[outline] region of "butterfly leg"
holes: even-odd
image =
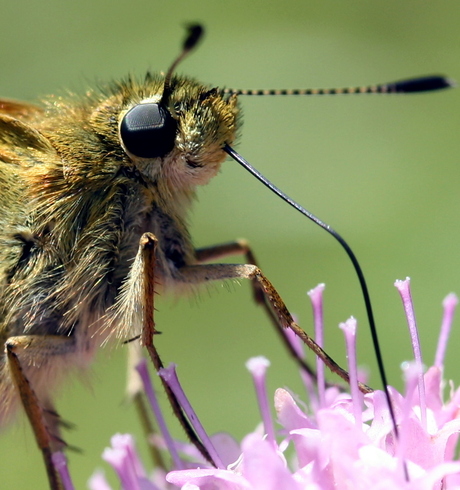
[[[337,364],[293,319],[292,316],[278,293],[271,283],[258,267],[252,264],[205,264],[201,265],[187,266],[180,269],[181,275],[181,280],[187,283],[205,283],[210,281],[232,279],[250,279],[255,286],[261,289],[264,299],[264,306],[278,331],[284,336],[283,331],[286,328],[290,328],[331,370],[348,383],[349,379],[348,373]],[[366,394],[373,390],[360,382],[360,390]],[[297,360],[302,361],[294,352],[290,348]]]
[[[247,240],[243,239],[239,239],[234,241],[197,249],[195,251],[196,258],[199,263],[214,261],[223,258],[240,255],[244,255],[247,264],[258,265],[258,263],[252,250]],[[252,281],[253,293],[254,301],[258,304],[265,305],[265,297],[262,289],[257,281]]]
[[[18,392],[27,416],[32,427],[35,438],[42,453],[51,490],[62,490],[61,482],[51,458],[52,453],[63,448],[65,444],[60,435],[59,427],[60,423],[59,418],[47,396],[40,393],[46,393],[46,385],[54,376],[53,370],[62,368],[52,362],[72,349],[73,343],[71,339],[65,337],[53,336],[24,335],[9,338],[5,345],[8,362],[9,372],[14,386]],[[36,391],[35,387],[39,387],[40,391]]]
[[[196,251],[196,257],[199,263],[217,260],[221,258],[238,255],[244,255],[247,264],[254,265],[258,265],[254,254],[248,242],[244,239],[240,239],[235,241],[198,249]],[[267,300],[267,297],[260,282],[256,279],[252,279],[252,288],[254,301],[265,309],[266,313],[279,335],[281,340],[291,355],[301,367],[306,372],[314,379],[316,379],[316,373],[294,348],[284,333],[282,328],[279,323],[279,319],[274,312]]]
[[[141,344],[145,347],[154,366],[157,372],[164,366],[154,343],[154,337],[158,332],[155,327],[154,317],[155,283],[155,251],[157,244],[157,239],[152,233],[145,233],[140,240],[138,252],[132,267],[129,280],[123,293],[124,299],[120,304],[128,305],[140,303],[142,307],[141,322]],[[177,399],[167,383],[160,378],[171,406],[175,415],[178,419],[190,440],[210,463],[214,464],[212,458],[195,433],[184,413]]]

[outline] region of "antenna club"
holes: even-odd
[[[164,83],[163,94],[161,101],[161,105],[165,107],[169,106],[169,100],[171,93],[171,82],[172,76],[177,66],[189,53],[197,44],[204,34],[204,29],[202,25],[198,24],[191,24],[187,26],[188,34],[183,44],[181,52],[171,65],[166,74]]]
[[[202,38],[205,32],[204,27],[200,24],[197,23],[187,24],[186,27],[188,31],[188,34],[184,42],[183,47],[184,50],[188,51],[194,48]]]

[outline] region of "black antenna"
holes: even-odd
[[[169,99],[171,92],[171,78],[176,68],[183,60],[197,45],[204,34],[204,29],[202,25],[198,24],[191,24],[186,26],[188,31],[187,36],[182,46],[182,51],[172,64],[166,73],[163,88],[163,94],[161,100],[161,106],[167,107],[169,103]]]
[[[355,87],[320,89],[269,89],[265,90],[243,89],[224,89],[222,93],[233,95],[265,96],[318,95],[347,95],[370,94],[405,94],[440,90],[456,86],[454,81],[442,75],[432,75],[382,84]]]

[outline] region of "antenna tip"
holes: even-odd
[[[456,87],[458,83],[454,80],[448,77],[442,76],[433,76],[426,79],[429,81],[431,77],[431,81],[432,86],[428,89],[435,90]]]
[[[184,42],[183,47],[184,50],[187,51],[194,48],[203,36],[204,34],[204,28],[201,24],[195,23],[191,23],[186,25],[187,32],[187,36]]]
[[[448,77],[437,75],[433,75],[435,76],[430,76],[407,80],[395,83],[395,92],[404,93],[422,92],[429,91],[439,90],[454,87],[456,86],[456,82]]]

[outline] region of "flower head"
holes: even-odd
[[[248,435],[237,445],[230,437],[222,435],[208,440],[203,436],[199,425],[197,430],[209,453],[217,455],[216,468],[196,457],[196,451],[189,446],[174,444],[177,452],[195,456],[195,463],[175,463],[175,468],[168,472],[158,471],[148,479],[137,457],[132,439],[120,437],[112,439],[112,448],[103,454],[115,469],[125,490],[180,488],[187,490],[233,490],[376,489],[439,489],[460,488],[460,462],[455,458],[460,426],[460,390],[452,388],[444,401],[443,361],[451,322],[457,299],[451,295],[444,302],[445,313],[434,366],[424,372],[408,280],[397,283],[407,315],[416,361],[404,365],[405,391],[401,393],[389,386],[389,390],[394,416],[393,420],[384,392],[377,390],[364,396],[359,392],[355,350],[356,321],[352,318],[340,326],[345,333],[349,363],[350,385],[349,393],[338,387],[318,384],[318,392],[312,393],[310,404],[301,404],[285,389],[277,389],[274,396],[276,423],[272,420],[265,385],[265,377],[269,362],[262,358],[251,359],[247,365],[253,377],[264,427]],[[98,473],[90,482],[91,490],[105,490],[110,488]],[[317,305],[324,287],[312,295]],[[322,318],[315,318],[315,325],[322,325]],[[315,313],[322,316],[322,308],[316,307]],[[307,388],[311,390],[311,380],[305,379]],[[187,412],[191,420],[197,416]]]

